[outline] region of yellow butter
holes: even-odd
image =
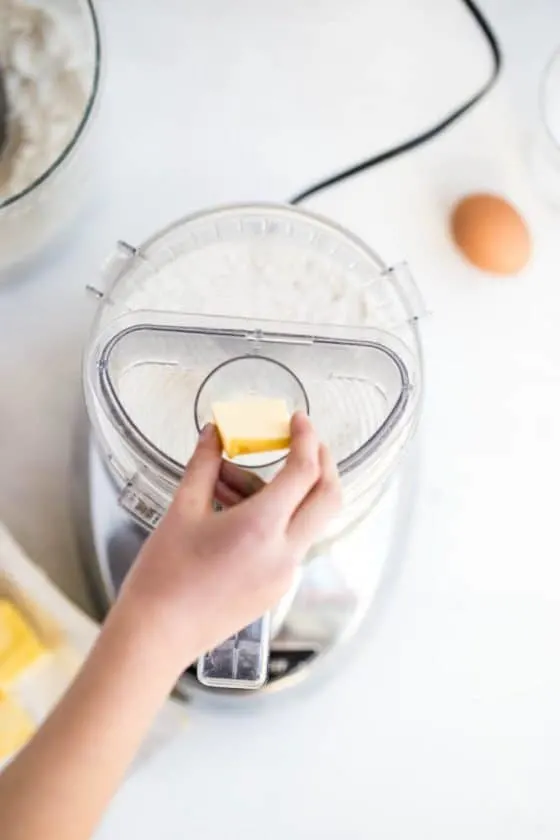
[[[7,758],[23,746],[33,733],[35,729],[34,723],[25,711],[11,698],[0,691],[0,760]]]
[[[7,686],[25,670],[37,661],[45,652],[45,648],[41,643],[33,630],[13,603],[5,599],[0,599],[0,688]]]
[[[241,455],[273,451],[288,448],[291,440],[290,431],[290,416],[285,401],[281,399],[252,398],[244,400],[214,403],[212,407],[213,415],[222,443],[224,450],[230,459]]]

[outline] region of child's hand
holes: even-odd
[[[220,444],[214,426],[208,426],[203,433],[170,509],[161,523],[145,544],[123,588],[117,607],[132,610],[147,632],[156,638],[163,654],[172,656],[178,674],[192,661],[272,608],[290,586],[296,566],[305,556],[340,506],[340,489],[336,466],[327,449],[319,443],[307,417],[297,414],[292,421],[292,445],[285,466],[270,484],[263,486],[258,478],[222,461]],[[230,508],[217,514],[212,507],[214,498]]]

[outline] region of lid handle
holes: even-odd
[[[137,252],[136,248],[123,240],[119,240],[114,250],[105,261],[101,271],[101,275],[103,282],[103,288],[99,289],[96,285],[90,284],[86,284],[86,291],[90,294],[98,301],[106,298],[107,291],[110,291],[118,278],[122,275],[132,259],[136,256]]]
[[[427,307],[422,294],[418,286],[413,278],[409,267],[407,263],[402,262],[388,268],[382,273],[385,278],[396,291],[400,300],[401,306],[404,308],[405,316],[404,322],[411,324],[416,322],[430,313]],[[396,323],[394,327],[399,326]]]

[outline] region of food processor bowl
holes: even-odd
[[[405,267],[389,268],[363,242],[324,218],[288,207],[272,205],[223,207],[178,222],[137,249],[121,244],[106,266],[107,290],[94,289],[100,304],[84,363],[84,387],[89,418],[102,459],[113,480],[121,507],[146,530],[153,528],[167,509],[204,423],[211,419],[212,401],[265,395],[284,399],[290,411],[306,409],[337,462],[343,489],[343,508],[308,558],[339,541],[371,512],[397,467],[419,420],[422,396],[422,362],[416,321],[423,310],[416,289]],[[270,621],[248,628],[224,645],[222,663],[245,662],[243,673],[219,673],[216,685],[248,688],[262,685]],[[241,464],[267,482],[283,466],[283,457],[270,457]],[[316,322],[293,318],[298,315],[315,316]],[[319,322],[330,313],[330,323]]]
[[[100,92],[102,54],[98,15],[91,0],[58,0],[47,3],[38,0],[7,0],[0,7],[0,64],[3,69],[7,116],[7,136],[0,153],[0,279],[2,270],[30,256],[47,242],[73,218],[84,199],[93,169],[93,135],[91,131]],[[80,82],[80,102],[70,134],[61,145],[54,144],[48,153],[41,154],[40,162],[31,164],[29,179],[18,176],[16,188],[11,187],[15,166],[32,157],[32,149],[26,138],[26,129],[18,115],[14,96],[26,95],[26,107],[35,109],[33,119],[43,118],[56,128],[60,114],[50,112],[42,99],[45,94],[41,79],[41,52],[31,55],[30,41],[36,37],[35,49],[48,51],[51,39],[59,49],[59,23],[72,47],[71,68],[77,75],[66,81],[72,86]],[[25,67],[33,66],[38,90],[30,92],[29,84],[21,80],[18,88],[10,56],[15,51],[20,57],[25,51]],[[30,23],[30,32],[25,29],[20,18],[23,7],[34,13],[56,15],[45,22],[45,30],[40,36]],[[21,40],[16,44],[10,42],[14,31]]]

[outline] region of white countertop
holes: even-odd
[[[458,126],[424,150],[348,182],[309,203],[364,236],[388,261],[407,258],[433,313],[424,328],[428,390],[423,428],[420,484],[408,550],[390,602],[339,676],[294,701],[287,696],[242,715],[194,712],[187,733],[129,780],[112,807],[99,837],[211,838],[263,831],[270,838],[362,838],[447,840],[557,838],[560,831],[560,673],[556,641],[560,636],[560,572],[556,518],[560,458],[559,219],[539,200],[527,164],[527,144],[535,125],[537,76],[560,33],[560,5],[554,0],[528,4],[484,0],[505,51],[506,69],[499,89]],[[275,7],[252,0],[195,2],[141,0],[133,5],[102,0],[108,55],[105,96],[100,114],[99,176],[95,199],[66,237],[0,287],[0,516],[29,553],[82,605],[88,601],[76,558],[69,504],[70,442],[79,386],[80,350],[93,305],[82,292],[116,239],[138,242],[168,220],[217,201],[257,198],[281,200],[315,180],[430,124],[479,86],[488,70],[487,50],[461,4],[438,0],[285,2]],[[464,266],[449,242],[445,225],[449,204],[460,194],[480,187],[497,189],[520,204],[536,239],[533,263],[518,280],[493,280]]]

